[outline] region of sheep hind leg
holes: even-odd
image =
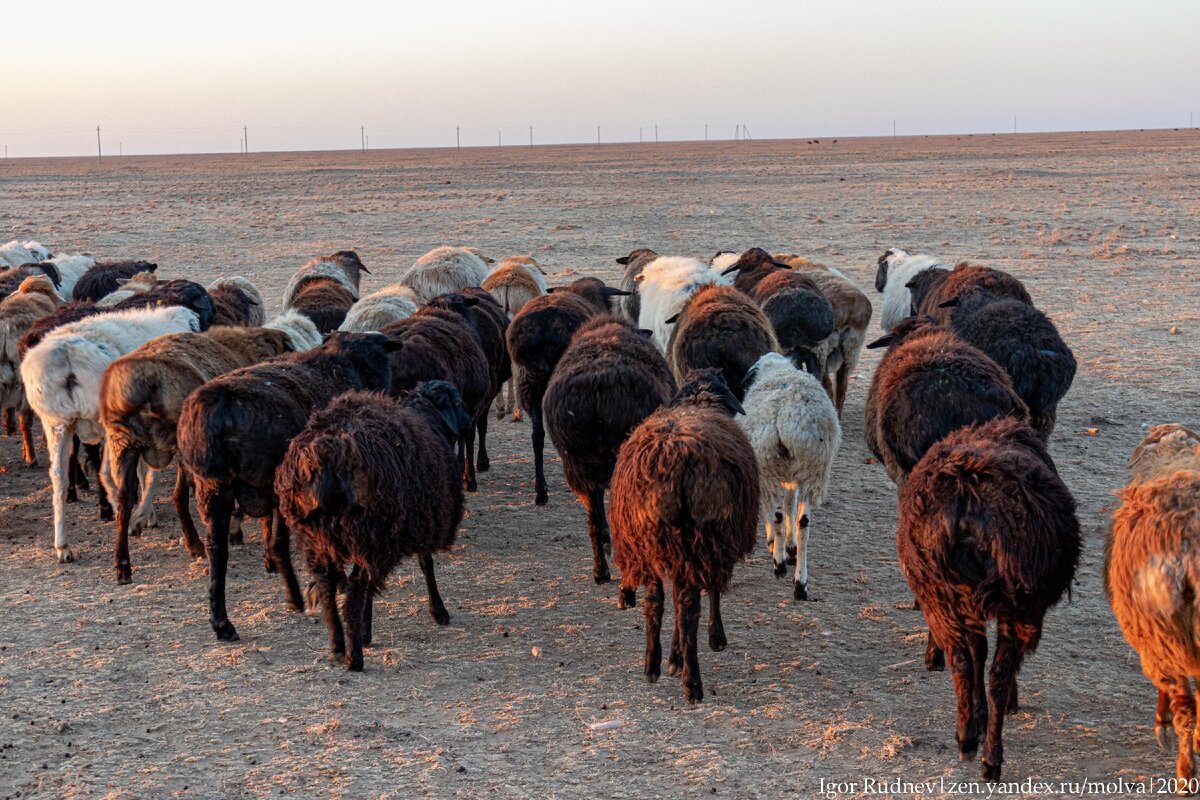
[[[204,547],[198,535],[190,508],[190,499],[191,479],[186,469],[179,465],[177,469],[177,478],[173,496],[173,500],[183,532],[182,542],[186,547],[190,555],[197,560],[205,557]]]
[[[228,562],[228,541],[229,523],[234,504],[232,488],[202,480],[196,487],[198,509],[202,519],[208,528],[206,547],[209,564],[209,588],[210,622],[218,640],[237,641],[239,637],[228,617],[226,605],[226,578]]]
[[[78,501],[78,490],[90,491],[90,484],[79,460],[79,452],[81,444],[77,436],[72,435],[71,442],[70,456],[67,465],[67,476],[69,484],[66,495],[66,502],[73,503]],[[49,434],[47,434],[47,447],[49,450]]]
[[[968,640],[954,642],[950,649],[952,673],[957,703],[957,716],[956,739],[960,760],[965,762],[974,760],[977,752],[980,734],[974,712],[976,691],[974,685],[977,672],[973,663],[972,647]]]
[[[33,410],[26,406],[20,409],[18,417],[19,425],[22,441],[22,451],[23,459],[28,467],[33,468],[38,466],[33,439]]]
[[[141,497],[137,508],[133,515],[130,527],[130,535],[139,536],[145,529],[157,527],[157,518],[154,508],[154,503],[157,493],[157,487],[161,471],[150,467],[142,461],[137,469],[141,479]]]
[[[333,575],[338,568],[336,564],[326,561],[310,565],[314,578],[313,587],[315,596],[321,610],[329,632],[330,640],[330,657],[336,664],[345,659],[346,644],[344,631],[337,607],[336,585]]]
[[[97,476],[97,503],[101,521],[114,521],[114,511],[110,501],[110,487],[105,480],[106,465],[104,463],[103,450],[100,444],[83,444],[87,463],[91,465]]]
[[[115,462],[112,466],[112,474],[115,484],[114,499],[116,503],[116,533],[114,561],[118,586],[131,583],[131,564],[128,543],[131,532],[131,516],[138,489],[138,471],[141,460],[141,454],[137,449],[127,448],[113,454],[114,447],[109,443],[107,459]]]
[[[987,736],[983,749],[981,775],[986,780],[995,781],[1000,779],[1003,759],[1002,728],[1013,682],[1022,663],[1026,648],[1017,634],[1015,623],[1010,619],[1001,618],[997,623],[997,645],[991,668],[987,699],[988,703]],[[1190,739],[1188,745],[1190,760]]]
[[[283,579],[286,597],[292,610],[303,612],[305,608],[303,593],[300,588],[290,557],[290,532],[277,507],[272,511],[270,527],[270,544],[271,558]]]
[[[777,489],[768,493],[763,493],[760,503],[760,512],[763,517],[767,531],[768,546],[772,557],[774,576],[778,578],[786,574],[785,554],[784,554],[787,538],[785,528],[787,520],[786,513],[782,510],[780,502],[781,490]]]
[[[544,466],[544,455],[545,435],[540,398],[529,411],[532,430],[532,441],[534,453],[535,473],[535,505],[544,505],[548,504],[548,489],[545,477]]]
[[[237,507],[231,519],[231,524],[229,538],[230,544],[240,546],[244,544],[244,538],[243,527],[245,515],[244,511],[239,507]]]
[[[1181,781],[1190,781],[1195,775],[1194,748],[1193,741],[1196,725],[1196,712],[1195,697],[1187,676],[1157,676],[1154,681],[1160,692],[1165,693],[1169,701],[1170,713],[1173,719],[1175,736],[1177,740],[1178,752],[1176,767],[1176,776]],[[1181,794],[1190,787],[1185,785],[1180,787]]]
[[[450,617],[438,590],[432,557],[430,553],[422,553],[419,557],[420,565],[426,581],[428,594],[429,612],[436,624],[445,625],[449,623]]]
[[[834,402],[835,408],[840,421],[841,418],[846,396],[849,379],[850,365],[847,360],[843,360],[842,364],[838,369],[836,375],[836,384]]]
[[[796,519],[795,508],[798,501],[798,491],[794,488],[787,488],[782,495],[783,499],[782,512],[785,519],[786,530],[785,545],[785,564],[791,566],[795,566],[797,562],[797,545],[799,532],[796,526]]]
[[[363,634],[365,602],[370,590],[366,574],[356,566],[348,577],[346,592],[343,602],[343,614],[347,643],[345,662],[347,671],[363,671]]]
[[[605,554],[605,546],[608,542],[608,535],[604,501],[604,489],[599,489],[583,494],[582,498],[587,510],[589,535],[593,551],[593,577],[596,584],[603,584],[611,581],[611,577]]]
[[[1155,717],[1155,730],[1156,740],[1160,750],[1166,752],[1175,748],[1173,718],[1170,708],[1170,694],[1160,687],[1157,691],[1157,703]]]
[[[806,504],[799,501],[798,491],[795,496],[796,503],[792,510],[793,527],[796,545],[795,569],[793,589],[794,600],[803,601],[809,599],[808,590],[807,550],[808,530],[808,517],[806,513]]]
[[[15,417],[15,407],[4,408],[4,430],[5,436],[11,437],[17,433],[17,429]]]
[[[673,676],[678,674],[682,671],[683,665],[682,637],[680,626],[680,617],[679,610],[681,606],[680,592],[677,586],[673,586],[673,606],[674,610],[673,621],[673,630],[668,659],[668,673]]]
[[[49,472],[52,488],[53,521],[54,531],[54,546],[59,563],[66,563],[74,560],[74,556],[66,541],[64,520],[66,491],[64,484],[65,472],[69,470],[69,466],[73,426],[59,423],[46,430],[50,462]]]
[[[469,425],[465,440],[465,450],[463,454],[463,471],[464,489],[468,492],[477,492],[477,482],[475,460],[475,441],[478,422]],[[464,443],[460,439],[460,448]]]
[[[262,536],[264,567],[267,574],[277,574],[278,568],[272,555],[271,542],[271,516],[260,519]]]
[[[709,591],[710,598],[710,612],[708,628],[709,646],[712,651],[717,652],[723,651],[727,646],[727,640],[720,608],[720,592],[713,590]]]
[[[677,610],[683,655],[682,681],[686,700],[690,705],[701,702],[704,696],[699,666],[697,649],[698,627],[700,612],[700,594],[698,588],[690,587],[680,593],[680,604]]]
[[[661,675],[661,633],[664,599],[664,590],[662,580],[654,577],[645,584],[644,610],[646,625],[646,643],[644,669],[645,677],[648,683],[656,683]]]

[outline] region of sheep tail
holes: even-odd
[[[244,435],[247,423],[238,403],[220,391],[206,392],[201,388],[188,397],[179,424],[178,438],[180,445],[180,458],[194,476],[215,481],[229,480],[234,477],[240,460],[230,445]]]

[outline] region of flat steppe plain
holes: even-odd
[[[76,564],[54,561],[45,452],[38,470],[24,468],[16,437],[0,444],[0,796],[45,797],[719,797],[814,796],[825,782],[977,780],[978,766],[956,761],[951,677],[922,670],[923,622],[896,565],[894,488],[862,443],[863,397],[879,351],[866,351],[849,396],[832,492],[812,517],[810,603],[792,602],[789,582],[774,580],[764,543],[740,569],[724,608],[730,648],[701,654],[706,702],[689,709],[676,679],[642,681],[642,611],[616,609],[616,585],[593,585],[583,509],[565,489],[557,459],[549,462],[551,505],[534,507],[528,423],[492,423],[492,471],[483,475],[453,552],[436,560],[452,624],[432,624],[418,567],[404,564],[377,605],[375,640],[362,675],[330,666],[320,619],[286,611],[277,579],[264,573],[256,537],[232,552],[228,601],[242,641],[219,644],[207,623],[205,567],[188,559],[166,491],[159,499],[160,526],[132,542],[134,585],[114,585],[111,524],[100,524],[91,495],[67,509]],[[441,243],[472,244],[497,257],[530,252],[562,283],[575,274],[617,279],[616,257],[637,246],[700,256],[754,245],[804,254],[844,270],[873,298],[874,260],[888,245],[979,261],[1019,275],[1074,349],[1081,369],[1062,407],[1051,451],[1077,502],[1086,542],[1071,599],[1050,613],[1041,647],[1021,671],[1022,710],[1006,724],[1005,780],[1139,780],[1173,775],[1173,757],[1153,745],[1154,691],[1121,636],[1102,592],[1101,546],[1128,455],[1151,423],[1200,421],[1196,368],[1200,347],[1200,131],[481,149],[7,161],[0,163],[0,237],[35,237],[57,249],[156,260],[160,276],[200,280],[241,273],[258,282],[274,314],[288,276],[311,256],[353,247],[371,269],[364,290],[390,283],[418,255]],[[621,727],[592,732],[590,724],[612,720]]]

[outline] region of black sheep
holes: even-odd
[[[311,414],[345,391],[357,389],[386,391],[392,382],[388,354],[401,346],[378,334],[336,333],[320,347],[230,372],[213,379],[193,391],[183,403],[177,434],[179,462],[189,471],[196,493],[197,507],[208,530],[210,620],[218,639],[232,641],[239,638],[226,610],[225,593],[230,517],[236,504],[252,516],[271,517],[268,558],[283,577],[289,601],[295,610],[303,609],[303,599],[290,559],[287,527],[279,514],[273,478],[291,439],[303,429]]]
[[[972,760],[983,734],[982,776],[987,781],[999,780],[1003,758],[1002,731],[1005,713],[1017,707],[1016,677],[1024,658],[1036,649],[1046,613],[1070,587],[1082,546],[1074,501],[1035,432],[1021,420],[1000,417],[981,425],[961,428],[930,448],[913,470],[900,495],[897,540],[901,568],[929,625],[931,640],[949,655],[957,700],[957,743],[961,760]],[[995,620],[997,638],[989,685],[985,686],[988,622]]]
[[[207,330],[211,325],[215,315],[215,306],[212,298],[202,285],[185,279],[177,279],[157,284],[155,288],[135,294],[111,306],[111,311],[118,311],[148,307],[181,306],[189,309],[196,313],[201,331]]]
[[[543,404],[546,427],[562,459],[566,483],[587,508],[589,534],[593,551],[593,576],[597,584],[611,580],[603,548],[610,543],[603,497],[610,483],[620,447],[637,425],[671,398],[676,387],[668,365],[652,341],[629,322],[607,313],[588,320],[575,334],[556,367],[546,389]]]
[[[1010,297],[999,297],[982,288],[974,288],[947,303],[952,308],[951,327],[960,338],[983,351],[1007,372],[1017,393],[1029,408],[1031,424],[1047,442],[1056,422],[1058,404],[1071,386],[1077,365],[1071,349],[1064,343],[1053,323],[1034,306]]]
[[[639,279],[647,265],[659,256],[655,251],[645,248],[639,248],[632,251],[627,255],[616,259],[616,263],[625,267],[620,284],[621,289],[630,293],[621,302],[621,310],[631,321],[637,324],[640,312]]]
[[[476,466],[474,460],[474,433],[481,417],[486,417],[489,401],[490,377],[487,357],[472,330],[468,317],[470,308],[478,304],[477,298],[445,294],[444,307],[425,306],[411,317],[390,322],[380,332],[403,345],[403,349],[391,358],[391,393],[395,395],[414,388],[420,381],[443,380],[455,385],[473,421],[472,429],[459,440],[463,480],[467,491],[477,491]]]
[[[928,270],[919,273],[905,284],[910,291],[912,315],[923,315],[931,317],[940,324],[949,324],[952,315],[948,309],[952,301],[973,288],[984,289],[999,297],[1008,297],[1032,306],[1032,301],[1028,292],[1020,280],[1004,271],[960,261],[953,270]]]
[[[72,291],[72,300],[95,302],[118,290],[124,282],[140,272],[154,272],[157,268],[157,264],[141,260],[122,260],[124,261],[98,262],[84,273],[75,284]]]
[[[780,347],[770,320],[755,302],[733,287],[712,284],[701,287],[688,301],[682,312],[669,322],[675,322],[667,349],[667,358],[676,379],[680,384],[692,369],[712,367],[721,370],[725,382],[739,401],[745,397],[747,372],[762,355],[769,352],[778,352]]]
[[[329,629],[332,654],[354,672],[363,670],[363,646],[371,643],[372,601],[402,558],[417,555],[427,583],[430,614],[438,625],[448,624],[449,616],[437,588],[431,554],[451,549],[463,512],[463,495],[455,448],[455,440],[469,430],[472,421],[455,387],[445,381],[428,381],[402,396],[398,403],[380,393],[361,391],[345,393],[311,417],[305,429],[292,441],[276,475],[275,488],[286,523],[302,534],[306,560],[316,580],[316,591]],[[336,586],[345,579],[344,632],[337,613]],[[343,565],[353,566],[346,580]]]
[[[535,504],[544,505],[549,501],[544,471],[544,441],[543,398],[552,373],[575,332],[589,319],[597,314],[612,312],[612,297],[630,295],[626,291],[605,286],[602,281],[594,278],[580,278],[566,286],[552,288],[548,294],[532,298],[510,322],[506,335],[507,348],[513,364],[519,406],[530,416],[535,467]]]

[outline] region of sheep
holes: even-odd
[[[644,265],[641,276],[637,276],[639,300],[638,328],[652,330],[654,340],[662,352],[666,353],[671,334],[669,320],[677,316],[693,294],[703,286],[711,284],[727,285],[730,281],[713,270],[706,264],[694,258],[676,257],[659,257]]]
[[[152,515],[155,480],[147,475],[138,512],[131,520],[131,512],[138,488],[138,471],[144,466],[155,472],[165,469],[174,458],[177,447],[176,430],[183,401],[192,390],[219,375],[293,351],[286,333],[275,329],[222,326],[203,333],[180,333],[156,338],[111,363],[105,371],[100,386],[100,418],[105,430],[108,463],[115,492],[116,528],[115,563],[118,584],[131,583],[131,567],[127,537],[139,534]],[[178,469],[174,500],[184,534],[184,542],[193,557],[202,558],[206,555],[189,511],[189,484],[186,469]]]
[[[96,262],[77,279],[70,296],[71,300],[96,302],[107,295],[118,290],[122,279],[128,279],[141,272],[154,272],[157,268],[157,264],[140,260],[133,261],[125,260],[109,262]]]
[[[21,365],[21,374],[29,403],[40,419],[49,449],[54,521],[54,545],[59,562],[73,561],[73,554],[66,540],[64,506],[66,494],[63,479],[74,434],[87,444],[99,444],[103,435],[99,417],[100,383],[105,368],[115,359],[158,336],[170,333],[200,330],[197,314],[188,308],[171,306],[164,308],[107,313],[64,326],[53,331],[27,353]],[[105,471],[102,464],[100,472],[102,483]]]
[[[206,289],[213,299],[215,310],[212,326],[248,326],[255,327],[264,325],[266,319],[264,302],[260,292],[250,280],[240,276],[218,279]]]
[[[983,351],[1007,372],[1017,393],[1029,408],[1032,425],[1047,442],[1056,422],[1058,404],[1070,388],[1077,366],[1073,353],[1063,341],[1053,323],[1034,306],[1011,297],[998,297],[988,290],[977,286],[949,301],[952,312],[951,327],[960,338]]]
[[[305,605],[289,554],[289,532],[279,513],[273,478],[292,438],[301,432],[313,412],[324,407],[337,395],[353,389],[387,391],[392,380],[388,354],[402,346],[377,333],[335,333],[319,347],[235,370],[207,381],[184,400],[177,429],[177,449],[180,466],[188,471],[201,517],[208,530],[206,547],[209,563],[210,622],[218,640],[237,641],[238,635],[228,616],[225,599],[230,519],[235,503],[252,516],[271,517],[266,555],[282,578],[290,606],[301,611]]]
[[[903,488],[907,475],[929,448],[951,432],[966,425],[982,423],[999,416],[1012,416],[1027,422],[1029,415],[1027,406],[1016,393],[1007,374],[985,354],[926,317],[913,317],[896,324],[889,334],[867,345],[868,349],[889,346],[875,370],[866,399],[864,430],[867,444],[899,488]]]
[[[57,287],[60,297],[65,301],[72,300],[74,287],[80,278],[97,263],[93,256],[78,253],[71,254],[58,255],[48,259],[46,263],[52,264],[59,274],[59,281]]]
[[[36,276],[43,276],[49,279],[56,292],[61,282],[60,273],[52,262],[26,263],[18,266],[0,270],[0,299],[8,296],[15,292],[26,278]]]
[[[49,259],[51,254],[49,250],[35,241],[22,242],[14,240],[0,246],[0,266],[18,267],[26,264],[37,263]]]
[[[138,273],[127,280],[118,278],[119,289],[99,299],[96,304],[102,308],[114,307],[119,303],[135,295],[150,291],[156,288],[158,284],[155,273],[148,271]]]
[[[912,315],[913,304],[910,290],[907,285],[919,273],[929,270],[937,270],[946,271],[950,269],[944,263],[932,256],[921,254],[911,255],[900,248],[891,248],[878,258],[875,285],[876,290],[884,295],[881,310],[880,326],[883,332],[888,333],[902,320]]]
[[[200,284],[182,279],[176,279],[159,284],[155,288],[136,294],[113,305],[112,310],[117,311],[168,306],[180,306],[190,309],[197,315],[201,332],[210,327],[215,314],[214,302],[207,292]]]
[[[1045,614],[1069,589],[1081,551],[1081,537],[1074,498],[1059,477],[1050,456],[1034,431],[1022,420],[1006,417],[958,429],[926,451],[899,494],[899,520],[896,536],[901,569],[929,625],[931,641],[950,655],[957,701],[957,744],[961,760],[972,760],[986,729],[981,760],[984,780],[1000,779],[1003,759],[1002,731],[1005,714],[1017,708],[1016,677],[1024,658],[1035,651],[1041,636]],[[984,683],[987,649],[987,625],[996,620],[996,648],[986,692]]]
[[[709,263],[712,268],[720,272],[737,263],[740,257],[739,253],[732,251],[726,251],[722,250],[713,255],[709,260]]]
[[[766,353],[754,364],[747,377],[749,384],[743,402],[745,413],[735,419],[747,436],[755,453],[761,482],[760,511],[777,578],[786,574],[786,562],[794,560],[793,595],[796,600],[808,600],[807,546],[809,530],[809,509],[824,500],[836,455],[841,443],[841,431],[835,407],[816,377],[796,368],[786,357],[776,353]]]
[[[323,342],[323,338],[315,323],[305,315],[295,310],[289,310],[272,319],[264,327],[282,331],[287,335],[293,350],[298,352],[312,349],[319,346]]]
[[[548,491],[544,473],[544,439],[543,400],[547,385],[558,362],[575,332],[593,315],[612,312],[612,297],[628,296],[626,291],[608,287],[596,278],[583,278],[530,301],[510,322],[506,335],[507,348],[513,365],[519,407],[530,415],[535,469],[535,505],[548,504]]]
[[[371,274],[355,251],[339,251],[327,256],[319,256],[310,260],[290,278],[283,295],[283,308],[287,310],[293,306],[297,296],[305,285],[311,282],[332,282],[341,286],[357,300],[359,296],[361,273]]]
[[[614,560],[621,571],[622,607],[632,606],[635,586],[645,586],[646,647],[644,673],[651,684],[660,677],[661,647],[660,639],[664,581],[671,582],[676,620],[668,663],[672,675],[681,667],[686,701],[700,703],[704,697],[697,655],[697,633],[702,589],[710,595],[709,644],[714,651],[723,650],[727,644],[720,612],[720,595],[728,589],[734,565],[754,549],[760,480],[755,455],[745,434],[729,417],[743,410],[716,368],[692,371],[668,407],[655,412],[637,427],[619,451],[611,485],[611,528]]]
[[[1200,649],[1194,620],[1197,616],[1197,588],[1200,584],[1200,440],[1200,434],[1179,424],[1154,425],[1130,457],[1131,481],[1122,491],[1104,547],[1104,589],[1125,639],[1139,653],[1143,672],[1159,691],[1154,727],[1161,750],[1169,746],[1173,721],[1178,747],[1176,774],[1184,790],[1196,776],[1194,754],[1199,745],[1192,680],[1200,677]]]
[[[833,342],[826,355],[822,377],[825,387],[832,397],[840,419],[850,378],[857,366],[865,340],[865,335],[872,313],[872,305],[867,296],[846,276],[840,271],[792,254],[782,254],[774,257],[809,278],[830,303],[833,313]]]
[[[639,289],[642,274],[646,265],[658,258],[658,254],[653,250],[646,248],[637,248],[625,256],[616,258],[616,263],[625,267],[620,284],[620,288],[631,293],[620,301],[620,308],[626,317],[636,324],[639,320],[641,304],[641,299]]]
[[[437,587],[431,554],[450,550],[465,510],[455,444],[472,423],[454,385],[441,381],[427,381],[401,397],[398,403],[379,393],[349,391],[312,416],[304,430],[293,439],[276,474],[275,489],[286,524],[301,533],[307,563],[316,581],[316,591],[329,631],[333,659],[344,661],[349,671],[363,670],[363,646],[371,644],[372,598],[383,590],[388,577],[404,557],[417,556],[427,584],[429,612],[437,625],[447,625],[450,618]],[[336,585],[344,580],[343,567],[352,564],[344,604],[345,630],[337,614]]]
[[[11,416],[15,413],[19,421],[23,459],[28,466],[35,467],[37,462],[33,444],[32,424],[33,412],[26,399],[20,375],[18,345],[20,337],[35,321],[52,313],[61,301],[49,278],[44,276],[29,276],[21,283],[16,293],[0,301],[0,411],[3,415],[7,435],[13,435]]]
[[[409,286],[426,302],[439,295],[461,291],[467,287],[480,287],[488,275],[487,264],[482,258],[465,248],[459,247],[441,246],[419,257],[401,276],[399,283]]]
[[[533,259],[521,255],[503,260],[488,276],[482,284],[482,288],[488,291],[501,306],[510,321],[533,298],[547,294],[548,290],[542,270]],[[516,382],[508,379],[496,405],[496,418],[500,419],[511,411],[514,421],[520,421],[520,410],[516,401]]]
[[[440,296],[432,299],[428,305],[449,310],[458,310],[453,298],[458,297],[475,301],[466,303],[465,317],[482,349],[487,360],[490,380],[485,402],[475,427],[479,442],[477,470],[481,472],[491,469],[486,442],[488,423],[488,411],[504,384],[512,379],[512,363],[506,347],[505,333],[510,320],[500,305],[488,291],[478,287],[468,287],[460,293]]]
[[[677,389],[671,371],[659,350],[629,322],[612,314],[600,314],[586,321],[575,333],[554,370],[546,389],[543,403],[546,428],[561,457],[567,484],[586,507],[593,557],[593,578],[598,585],[611,580],[604,550],[610,539],[603,497],[610,483],[618,451],[633,429],[672,397]]]
[[[720,285],[707,285],[698,290],[689,300],[675,322],[666,357],[679,385],[693,368],[715,367],[721,371],[727,385],[739,401],[745,396],[746,375],[751,366],[765,353],[778,351],[780,346],[770,321],[759,306],[733,287]]]
[[[479,305],[479,298],[455,294],[441,296],[437,305],[427,305],[411,317],[387,324],[380,332],[404,347],[391,360],[391,393],[395,395],[428,380],[445,380],[455,385],[472,420],[472,429],[458,441],[466,490],[473,492],[477,490],[476,464],[474,458],[474,434],[481,418],[486,418],[492,384],[489,359],[472,327],[472,307]]]
[[[358,300],[350,309],[338,330],[350,332],[361,332],[378,331],[390,322],[412,316],[423,303],[410,287],[399,284],[391,284]]]
[[[995,296],[1011,298],[1032,306],[1030,295],[1020,280],[1004,271],[965,262],[958,263],[950,272],[937,271],[918,274],[908,282],[912,300],[912,315],[928,315],[940,324],[948,324],[951,316],[949,309],[959,296],[974,288],[985,289]]]

